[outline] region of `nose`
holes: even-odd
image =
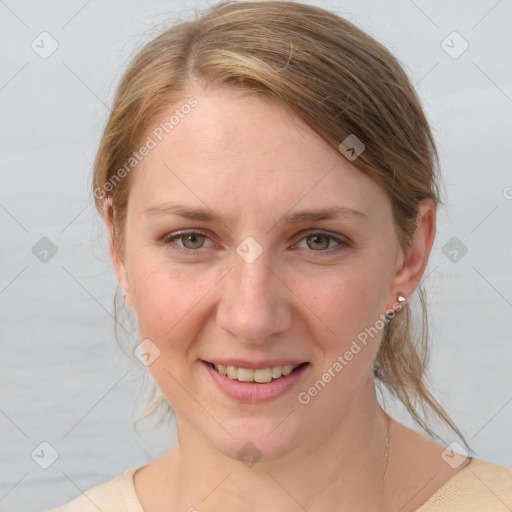
[[[271,267],[268,257],[263,253],[256,260],[249,263],[240,257],[236,256],[233,270],[229,273],[221,291],[221,297],[217,312],[217,325],[239,341],[249,344],[263,345],[269,342],[269,338],[285,331],[290,328],[292,320],[290,297],[292,293],[283,282],[283,278]]]

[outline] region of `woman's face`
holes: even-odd
[[[244,94],[228,87],[195,94],[197,105],[160,141],[153,135],[156,145],[133,173],[126,222],[126,259],[115,266],[129,306],[135,310],[150,372],[176,412],[180,437],[192,432],[229,457],[239,458],[252,449],[267,462],[312,446],[339,425],[359,395],[356,407],[362,407],[373,382],[371,370],[380,343],[383,315],[395,302],[403,258],[397,242],[390,201],[384,191],[296,117],[268,100]],[[264,381],[282,374],[282,366],[303,365],[289,375],[266,382],[239,382],[254,379]],[[243,368],[229,370],[233,379],[216,371],[210,363]]]

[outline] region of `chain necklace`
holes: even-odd
[[[384,488],[386,478],[388,470],[389,455],[390,449],[390,441],[389,436],[390,424],[389,417],[385,412],[386,420],[386,443],[385,466],[385,470],[382,484],[380,492],[381,500],[382,502],[382,496]]]

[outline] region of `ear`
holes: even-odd
[[[419,203],[418,212],[417,227],[409,247],[404,251],[400,250],[397,259],[397,263],[391,284],[390,292],[391,296],[388,299],[388,303],[392,304],[396,302],[397,294],[402,292],[408,300],[409,299],[423,276],[433,244],[436,232],[436,205],[433,199],[425,199]]]
[[[105,221],[108,233],[109,243],[109,251],[116,276],[121,287],[124,293],[124,299],[126,304],[132,309],[134,309],[127,269],[124,261],[119,249],[117,239],[115,233],[115,227],[114,220],[115,212],[112,203],[112,199],[106,200],[104,205],[105,209]]]

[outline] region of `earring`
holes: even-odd
[[[407,302],[407,298],[401,292],[397,294],[397,301],[399,304],[403,304],[403,303]]]

